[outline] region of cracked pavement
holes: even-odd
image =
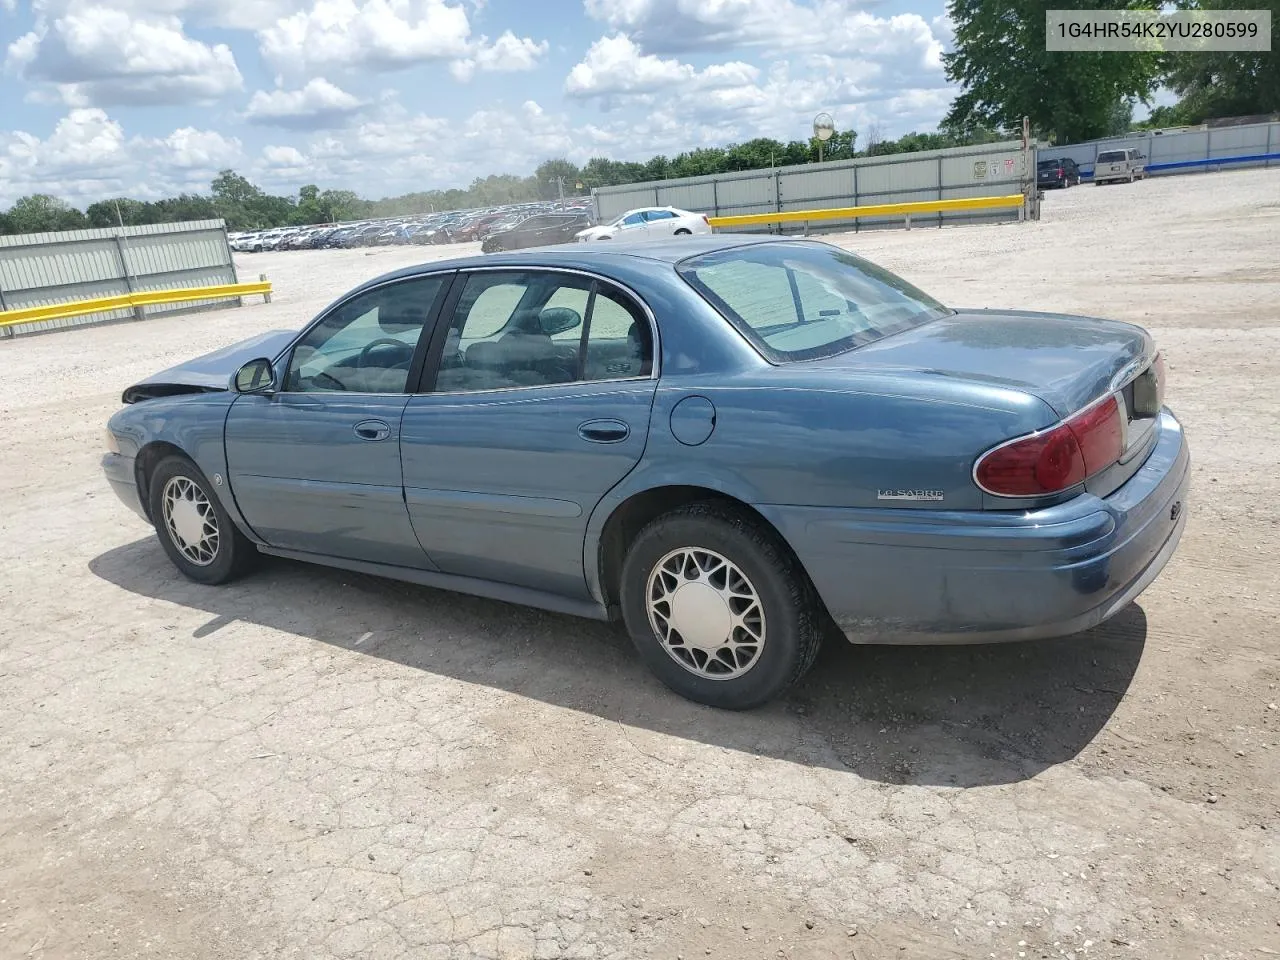
[[[1280,424],[1270,386],[1280,381],[1276,247],[1280,241],[1279,170],[1151,180],[1124,188],[1051,193],[1041,224],[867,233],[835,238],[954,304],[1064,310],[1130,319],[1150,327],[1171,361],[1170,403],[1186,423],[1195,457],[1191,522],[1177,558],[1141,601],[1104,627],[1064,641],[977,648],[870,649],[829,642],[812,674],[784,701],[752,714],[717,713],[671,696],[640,666],[620,628],[323,568],[276,561],[238,584],[213,589],[182,581],[143,524],[116,501],[98,472],[102,426],[126,384],[162,366],[268,328],[298,325],[349,285],[387,268],[451,250],[316,251],[239,258],[242,273],[269,271],[279,290],[273,304],[0,342],[0,485],[9,500],[0,531],[0,957],[375,958],[866,958],[1052,957],[1255,958],[1280,952],[1280,674],[1276,654]]]

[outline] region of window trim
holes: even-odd
[[[449,299],[457,280],[458,270],[454,269],[436,270],[391,278],[349,291],[318,314],[272,359],[272,368],[276,375],[272,388],[273,394],[283,394],[289,396],[333,396],[350,397],[365,396],[392,397],[413,395],[412,386],[419,381],[445,304]],[[353,300],[370,292],[399,284],[441,277],[443,282],[429,309],[423,332],[417,341],[407,374],[405,391],[391,393],[376,393],[365,391],[290,391],[284,389],[288,376],[288,370],[295,349],[307,335],[335,312],[342,309]]]
[[[500,264],[459,269],[436,317],[436,322],[416,387],[411,393],[417,395],[452,397],[522,391],[556,389],[593,384],[656,381],[660,378],[661,347],[656,317],[646,301],[629,286],[611,277],[587,270],[535,264]],[[580,378],[568,383],[509,386],[481,390],[435,391],[434,387],[449,330],[452,326],[452,318],[470,275],[482,273],[539,272],[583,277],[593,281],[592,297],[601,283],[612,286],[639,307],[649,326],[651,339],[651,372],[644,376],[608,378],[587,381]],[[446,316],[450,317],[450,323],[438,322]]]

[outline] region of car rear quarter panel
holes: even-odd
[[[767,515],[777,505],[843,509],[862,508],[925,514],[937,510],[982,510],[984,501],[970,474],[978,454],[1009,437],[1034,431],[1057,419],[1047,403],[1018,391],[941,382],[917,384],[904,377],[847,378],[809,374],[799,383],[782,368],[767,368],[749,375],[664,377],[655,396],[646,451],[639,465],[595,508],[588,529],[586,548],[588,577],[592,576],[604,526],[612,512],[634,495],[665,486],[700,486],[745,502]],[[705,398],[715,409],[710,437],[693,446],[678,439],[671,424],[678,405],[689,397]],[[942,501],[882,500],[897,490],[941,491]]]

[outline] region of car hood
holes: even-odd
[[[131,386],[124,391],[123,402],[132,403],[161,396],[170,396],[187,393],[229,390],[232,375],[247,361],[264,357],[274,359],[297,332],[288,330],[275,330],[255,336],[164,370]]]
[[[582,239],[596,239],[602,237],[612,237],[614,233],[614,228],[610,226],[605,225],[592,227],[579,231],[575,236]]]
[[[1143,328],[1122,322],[1056,314],[991,310],[962,310],[902,333],[838,355],[811,362],[815,369],[879,372],[901,372],[945,377],[1011,388],[1039,397],[1061,417],[1069,416],[1107,392],[1118,375],[1155,355],[1152,340]]]

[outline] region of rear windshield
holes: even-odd
[[[1061,165],[1061,161],[1057,160],[1042,160],[1038,162],[1038,169],[1056,169]]]
[[[1097,155],[1097,162],[1103,163],[1110,162],[1123,162],[1126,158],[1126,153],[1123,151],[1106,151]]]
[[[690,258],[677,265],[681,276],[773,362],[813,359],[853,349],[952,312],[898,277],[853,254],[823,243],[795,241],[741,246]]]

